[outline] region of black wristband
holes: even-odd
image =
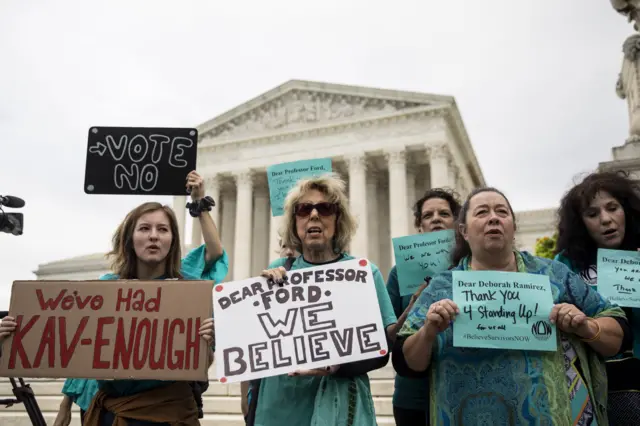
[[[190,215],[195,218],[200,216],[201,212],[206,211],[211,211],[212,207],[216,205],[215,201],[211,196],[206,196],[203,198],[186,204],[186,208],[188,208]]]
[[[210,211],[216,204],[214,199],[213,198],[209,196],[205,196],[205,197],[199,200],[199,206],[201,210],[202,211],[207,210],[205,211]]]

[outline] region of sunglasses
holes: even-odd
[[[311,203],[303,203],[296,205],[295,210],[295,214],[300,217],[306,217],[310,215],[314,209],[315,209],[320,216],[330,216],[336,213],[338,209],[337,204],[324,202],[322,203],[313,204]]]

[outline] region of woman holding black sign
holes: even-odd
[[[461,207],[456,195],[453,191],[440,188],[431,188],[414,205],[413,209],[414,217],[414,227],[421,233],[427,233],[453,229],[457,217]],[[393,407],[394,418],[397,426],[427,426],[428,412],[429,383],[427,378],[408,378],[400,375],[396,375],[394,384]],[[387,285],[387,289],[395,313],[398,318],[397,328],[402,326],[415,301],[428,284],[429,277],[419,286],[417,291],[413,294],[401,296],[396,265],[394,265],[389,274]]]
[[[556,260],[564,263],[596,290],[597,284],[597,257],[598,249],[626,250],[635,251],[640,248],[640,186],[623,172],[600,172],[589,175],[579,184],[570,189],[563,198],[558,213],[559,217],[558,236],[556,247]],[[609,359],[606,363],[608,380],[608,417],[611,425],[640,424],[640,353],[640,309],[623,308],[631,324],[635,338],[634,349]]]
[[[419,297],[400,332],[392,353],[394,366],[399,374],[411,377],[424,377],[431,369],[430,425],[464,425],[482,422],[500,425],[552,424],[556,426],[569,425],[607,425],[606,408],[606,374],[601,357],[612,356],[627,348],[631,342],[631,333],[623,311],[609,303],[560,262],[539,258],[515,249],[514,242],[516,227],[514,214],[509,202],[501,192],[492,188],[481,188],[473,191],[462,206],[456,231],[456,248],[453,258],[456,267],[435,276]],[[521,328],[544,340],[551,330],[546,321],[556,325],[558,351],[527,350],[474,348],[453,346],[454,330],[457,315],[464,315],[469,319],[469,309],[453,302],[453,275],[454,271],[498,271],[548,276],[553,304],[549,317]],[[489,315],[482,330],[497,322],[491,319],[510,312],[511,307],[504,304]],[[493,347],[505,346],[511,335],[504,332],[504,342],[500,344],[500,337],[490,342]],[[473,318],[482,317],[484,303],[477,303]],[[529,284],[507,283],[508,288],[536,287]],[[487,336],[475,330],[470,338],[482,339]],[[456,282],[467,286],[475,283]]]
[[[172,208],[154,202],[144,203],[131,211],[117,229],[113,237],[113,249],[109,254],[112,260],[112,273],[99,278],[103,280],[132,279],[144,280],[161,279],[184,279],[222,281],[228,272],[228,257],[222,247],[216,226],[208,212],[214,204],[210,197],[205,197],[203,179],[193,170],[188,176],[187,185],[193,201],[190,206],[190,214],[199,219],[205,244],[191,251],[182,260],[178,223]],[[70,379],[65,386],[66,397],[78,403],[91,401],[84,416],[84,426],[138,426],[179,424],[199,426],[198,408],[190,382],[150,380],[98,380],[96,396],[87,394],[95,391],[90,380]],[[209,363],[213,363],[213,319],[204,319],[198,334],[211,346]],[[5,317],[0,326],[0,339],[5,338],[15,331],[16,324],[13,318]],[[57,424],[67,425],[71,418],[65,411],[58,415]],[[63,402],[62,409],[70,410],[71,405]]]
[[[368,360],[344,364],[325,369],[305,370],[290,374],[265,378],[252,382],[247,424],[265,426],[300,425],[308,426],[323,425],[344,425],[375,426],[376,420],[367,372],[384,367],[388,362],[388,355]],[[356,230],[356,222],[348,207],[344,181],[332,175],[324,175],[319,177],[299,181],[289,192],[285,201],[283,222],[281,232],[283,244],[296,249],[300,254],[289,268],[293,270],[355,259],[345,252]],[[370,263],[372,270],[382,321],[388,336],[395,335],[394,324],[396,320],[385,286],[384,279],[376,266]],[[261,275],[282,284],[286,278],[285,257],[273,262]]]

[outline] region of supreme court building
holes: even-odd
[[[368,258],[378,265],[385,277],[394,263],[391,238],[414,233],[411,206],[426,189],[433,187],[451,187],[463,197],[472,189],[486,183],[453,97],[391,90],[292,80],[198,126],[199,136],[198,171],[206,178],[207,194],[215,198],[217,206],[211,211],[220,231],[222,242],[230,257],[230,271],[226,281],[242,279],[257,275],[278,255],[277,218],[271,218],[266,172],[269,165],[311,158],[332,158],[334,170],[347,181],[351,208],[359,221],[359,228],[350,248],[351,255]],[[94,279],[109,268],[101,253],[39,265],[37,279]],[[533,250],[536,238],[553,233],[555,222],[552,209],[518,213],[518,242],[521,248]],[[182,231],[181,238],[187,249],[202,242],[199,223],[190,219],[185,208],[187,197],[174,197],[174,206]]]

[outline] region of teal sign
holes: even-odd
[[[483,271],[452,271],[453,300],[461,311],[453,324],[453,346],[458,347],[487,348],[544,351],[557,351],[556,326],[548,320],[554,304],[549,278],[545,275],[511,272]]]
[[[440,272],[447,270],[451,265],[451,257],[455,242],[455,235],[453,230],[445,230],[436,232],[424,233],[396,238],[392,239],[398,277],[400,296],[414,294],[423,283],[427,276],[431,277]]]
[[[304,160],[274,165],[267,168],[267,174],[272,214],[272,216],[282,216],[284,212],[284,201],[289,191],[299,180],[316,176],[332,172],[332,163],[331,158]]]
[[[630,251],[603,249],[599,249],[597,255],[598,292],[605,298],[614,303],[622,307],[640,308],[640,254],[636,251]]]

